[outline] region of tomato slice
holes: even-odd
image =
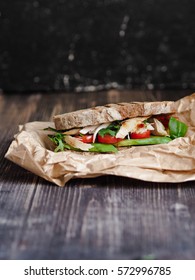
[[[138,133],[134,132],[130,133],[130,138],[135,139],[149,138],[150,136],[150,130],[147,130],[141,133]]]
[[[83,136],[80,135],[75,137],[77,138],[84,143],[92,143],[93,141],[93,135],[89,134],[85,134],[87,135],[81,135]]]
[[[114,136],[109,135],[111,134],[106,134],[103,136],[102,136],[98,134],[97,139],[99,143],[113,144],[117,143],[122,140],[124,139],[121,138],[117,138]]]

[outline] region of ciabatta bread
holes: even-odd
[[[175,103],[171,101],[164,101],[162,102],[136,102],[128,103],[108,104],[104,106],[97,106],[92,108],[84,109],[76,111],[54,116],[54,123],[57,130],[67,130],[72,128],[76,128],[85,127],[91,125],[96,125],[104,123],[111,122],[118,120],[125,120],[123,119],[138,117],[162,114],[167,114],[175,112]]]

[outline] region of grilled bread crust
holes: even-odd
[[[118,120],[122,120],[130,118],[155,115],[164,114],[174,113],[176,110],[175,106],[175,102],[171,101],[165,101],[161,102],[138,102],[126,103],[108,104],[104,106],[98,106],[67,113],[54,116],[54,123],[57,130],[67,130],[73,128],[77,128],[84,127],[92,125],[96,125],[104,123],[111,122]]]

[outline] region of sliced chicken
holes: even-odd
[[[142,122],[148,118],[149,117],[139,117],[135,118],[129,119],[123,122],[122,123],[122,124],[119,130],[116,135],[116,138],[122,138],[122,139],[126,137],[129,133],[130,132],[134,132],[136,131],[139,124],[144,123]]]
[[[77,138],[73,137],[69,135],[65,135],[64,138],[65,142],[71,146],[75,148],[79,149],[83,151],[88,151],[94,146],[90,145],[92,144],[84,143]]]
[[[153,117],[153,122],[152,127],[153,125],[154,129],[152,132],[153,135],[160,136],[167,136],[169,135],[166,130],[164,126],[158,119],[154,118]]]

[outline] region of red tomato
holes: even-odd
[[[79,136],[81,135],[77,136],[75,137],[77,138],[84,143],[92,143],[93,141],[93,135],[87,134],[85,135]]]
[[[118,138],[114,137],[116,136],[111,136],[110,134],[106,134],[103,136],[102,136],[98,134],[97,139],[99,143],[113,144],[117,143],[122,140],[124,139]]]
[[[142,133],[138,133],[134,132],[130,133],[130,138],[135,139],[149,138],[150,136],[150,130],[146,130],[146,131]]]
[[[160,114],[162,115],[156,115],[155,118],[159,120],[164,126],[166,128],[168,128],[169,118],[170,120],[170,115]]]

